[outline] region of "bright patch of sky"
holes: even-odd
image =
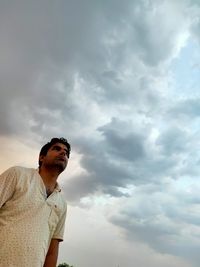
[[[171,73],[174,80],[175,86],[175,90],[174,94],[179,97],[181,98],[192,97],[199,97],[200,93],[199,94],[200,74],[200,55],[199,44],[193,39],[188,39],[187,43],[186,44],[182,49],[177,57],[172,61],[171,68]]]
[[[182,177],[180,177],[182,178],[175,181],[173,181],[173,186],[176,192],[177,191],[181,192],[190,191],[190,188],[194,186],[198,186],[199,181],[197,179],[196,182],[193,178],[186,176],[188,177],[184,176]]]

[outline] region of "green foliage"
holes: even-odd
[[[69,265],[66,263],[62,263],[57,266],[59,267],[73,267],[75,266]]]

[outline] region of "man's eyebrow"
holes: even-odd
[[[63,148],[59,145],[54,145],[53,144],[52,149],[57,148],[61,148],[59,149]],[[67,148],[64,148],[64,150],[68,153],[69,152]]]
[[[53,145],[52,148],[61,148],[61,146],[57,145]]]

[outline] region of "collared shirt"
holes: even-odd
[[[0,267],[24,267],[28,266],[35,267],[42,267],[52,238],[55,239],[63,240],[64,228],[66,213],[66,203],[60,192],[59,186],[57,185],[53,193],[47,198],[45,186],[42,179],[37,170],[29,168],[17,167],[12,167],[0,175]]]

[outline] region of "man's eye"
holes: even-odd
[[[54,150],[55,150],[59,151],[60,149],[60,147],[56,146],[55,145]]]

